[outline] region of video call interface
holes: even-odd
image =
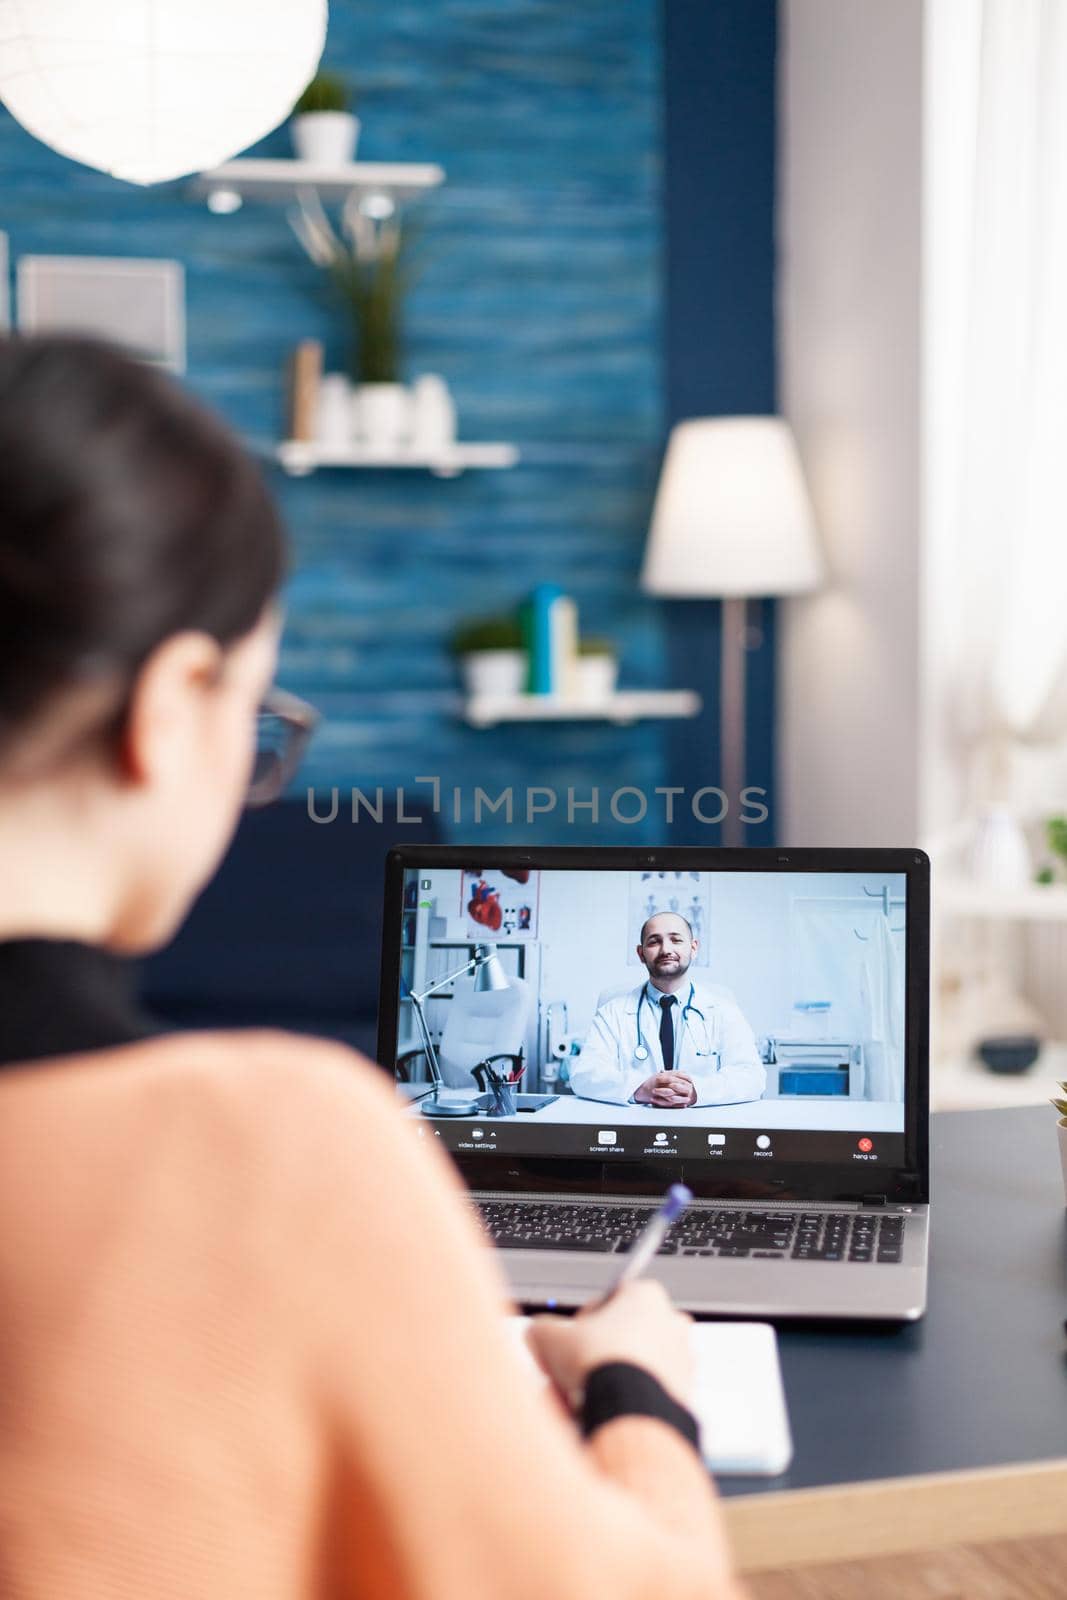
[[[421,1133],[464,1153],[700,1162],[845,1161],[893,1166],[904,1159],[906,879],[903,874],[567,870],[479,865],[468,868],[410,868],[404,876],[396,1088]]]

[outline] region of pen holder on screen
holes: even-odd
[[[514,1090],[509,1084],[498,1084],[493,1086],[493,1102],[487,1113],[489,1115],[508,1116],[516,1114],[517,1108]]]
[[[491,1094],[492,1102],[485,1114],[492,1116],[507,1116],[516,1115],[517,1105],[515,1098],[515,1090],[522,1073],[522,1067],[517,1068],[517,1075],[509,1079],[502,1077],[486,1060],[472,1068],[472,1075],[482,1090]]]

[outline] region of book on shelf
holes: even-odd
[[[323,347],[320,341],[306,338],[296,345],[290,357],[289,368],[289,407],[287,437],[290,441],[310,442],[314,439],[319,387],[323,368]]]

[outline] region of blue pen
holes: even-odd
[[[673,1184],[667,1192],[661,1205],[633,1244],[619,1273],[600,1303],[606,1302],[627,1282],[641,1275],[656,1255],[671,1225],[682,1213],[693,1199],[692,1192],[684,1184]]]

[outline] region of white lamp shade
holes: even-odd
[[[283,120],[316,70],[325,40],[328,0],[0,0],[0,100],[31,134],[64,156],[138,185],[159,182],[217,166],[257,141]]]
[[[657,493],[641,581],[646,592],[675,597],[784,595],[814,589],[822,579],[822,567],[812,512],[795,444],[787,423],[776,417],[697,418],[677,425],[671,434]]]

